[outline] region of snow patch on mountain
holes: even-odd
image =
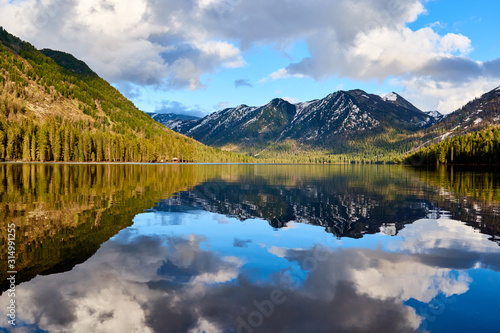
[[[423,112],[425,113],[429,116],[433,118],[442,118],[443,116],[444,115],[437,111],[429,111],[427,112]]]
[[[336,132],[341,133],[351,133],[357,131],[363,131],[374,128],[380,125],[380,124],[377,120],[373,118],[367,113],[361,111],[357,105],[351,104],[349,113],[342,123],[340,129]]]
[[[442,141],[452,134],[451,132],[448,132],[442,135],[441,136],[440,138],[441,140]]]
[[[171,120],[166,122],[165,121],[164,125],[169,128],[175,131],[176,130],[182,126],[183,122],[182,120]]]
[[[246,128],[251,124],[257,121],[257,118],[254,117],[252,118],[242,125],[243,128]]]
[[[306,108],[315,102],[317,102],[317,100],[312,100],[314,101],[304,102],[303,102],[295,104],[295,105],[297,108],[297,110],[302,110]]]
[[[384,101],[397,101],[398,97],[398,95],[396,93],[392,92],[388,94],[386,94],[381,96]]]
[[[286,140],[293,140],[301,144],[306,144],[312,147],[319,146],[337,147],[341,141],[350,140],[356,140],[368,135],[383,133],[396,127],[411,131],[435,124],[441,114],[436,111],[425,114],[396,93],[392,93],[382,97],[359,90],[339,91],[330,94],[325,98],[292,104],[282,99],[273,99],[270,103],[257,107],[250,107],[246,105],[241,105],[235,108],[228,108],[211,114],[203,119],[179,125],[181,132],[206,144],[218,147],[222,147],[227,144],[235,144],[241,147],[261,147]]]

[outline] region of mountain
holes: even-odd
[[[173,129],[177,127],[182,121],[192,121],[200,119],[199,117],[186,115],[182,114],[168,113],[147,113],[146,111],[146,115],[147,114],[156,121],[162,124],[168,128]]]
[[[30,44],[10,34],[0,27],[0,161],[113,161],[158,162],[175,160],[205,162],[246,162],[249,158],[205,146],[192,139],[166,128],[138,109],[117,90],[101,78],[82,61],[67,53],[46,49],[40,51]]]
[[[495,125],[500,125],[500,86],[475,99],[456,111],[448,115],[435,125],[427,129],[423,133],[423,144],[434,143],[439,142],[451,137],[464,135],[471,132],[480,131]]]
[[[454,164],[470,164],[493,165],[498,165],[500,161],[500,127],[497,125],[478,131],[471,132],[464,135],[458,135],[448,136],[445,140],[439,138],[442,142],[435,143],[410,154],[403,160],[403,163],[416,166],[425,165]]]
[[[228,108],[212,114],[202,119],[191,121],[183,121],[178,126],[173,128],[189,136],[198,138],[197,140],[216,147],[223,147],[232,144],[237,144],[248,147],[265,147],[269,142],[276,141],[280,134],[296,112],[296,107],[288,102],[281,99],[274,99],[269,104],[259,107],[251,107],[244,105],[234,108]]]
[[[412,104],[398,94],[394,92],[391,92],[391,93],[381,96],[382,99],[387,102],[390,102],[403,108],[411,110],[417,112],[421,111]]]
[[[351,145],[353,141],[365,141],[370,138],[374,140],[385,135],[396,135],[400,133],[411,133],[435,124],[438,120],[434,115],[424,113],[396,93],[392,93],[383,97],[367,93],[361,90],[337,91],[324,98],[303,103],[293,104],[281,99],[275,99],[263,106],[251,107],[244,105],[219,111],[198,120],[179,121],[169,127],[208,145],[225,149],[254,153],[280,143],[292,142],[300,147],[316,149],[327,149],[342,153],[355,149]],[[387,144],[388,138],[382,138],[380,144]]]
[[[183,212],[197,210],[202,210],[224,215],[242,220],[253,219],[261,219],[266,221],[274,228],[286,227],[289,222],[321,226],[337,237],[347,237],[360,238],[366,235],[380,232],[394,235],[406,225],[423,218],[437,219],[443,210],[453,218],[462,221],[490,235],[498,235],[500,227],[497,213],[500,193],[493,195],[496,182],[478,182],[475,186],[477,191],[472,193],[466,184],[474,177],[470,169],[455,168],[454,173],[433,172],[426,169],[392,168],[379,168],[375,166],[366,166],[343,168],[328,168],[305,166],[280,166],[280,176],[276,177],[276,168],[271,165],[252,169],[242,166],[231,169],[231,175],[220,179],[213,179],[195,186],[168,199],[159,201],[151,211],[160,212]],[[179,223],[178,219],[170,219],[174,223]],[[443,201],[443,190],[447,193]]]
[[[445,115],[441,114],[439,111],[433,110],[435,111],[429,111],[423,112],[429,116],[429,117],[434,118],[436,123],[440,122],[441,120],[445,118]]]
[[[57,65],[75,74],[88,77],[98,78],[98,76],[95,72],[90,69],[86,63],[82,61],[77,59],[72,55],[64,52],[51,50],[52,49],[41,49],[40,52],[55,61]]]
[[[498,164],[500,156],[500,86],[470,102],[461,108],[445,117],[435,125],[418,133],[419,137],[414,140],[419,144],[403,159],[404,163],[412,165],[430,165],[456,163],[454,164]]]
[[[468,134],[489,129],[500,124],[500,86],[467,103],[461,108],[445,116],[442,115],[435,111],[428,112],[429,116],[435,116],[437,123],[432,126],[417,132],[412,137],[412,146],[408,151],[410,155],[424,148],[434,144],[438,144],[444,141],[460,136],[464,137]],[[476,155],[473,160],[478,160]],[[433,160],[433,157],[428,160]]]
[[[406,197],[395,203],[388,210],[380,195],[369,193],[359,194],[359,190],[340,180],[325,179],[324,184],[310,183],[300,188],[291,188],[270,184],[261,178],[254,182],[248,182],[243,186],[239,183],[230,183],[219,181],[205,183],[197,186],[188,192],[180,192],[173,198],[159,201],[151,211],[158,212],[180,212],[198,210],[202,210],[237,218],[241,220],[254,219],[264,219],[274,228],[285,228],[289,222],[309,224],[324,227],[326,231],[338,237],[362,238],[365,234],[372,234],[379,233],[383,227],[389,225],[393,227],[395,233],[403,228],[407,224],[428,216],[436,207],[427,201]],[[225,190],[205,195],[215,188],[222,188]],[[345,188],[339,189],[339,183],[343,183]]]

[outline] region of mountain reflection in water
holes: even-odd
[[[18,286],[17,295],[20,324],[29,330],[88,332],[360,332],[470,331],[495,332],[500,302],[500,250],[497,231],[498,198],[497,177],[485,172],[482,177],[492,177],[493,195],[488,199],[448,187],[442,178],[428,180],[425,173],[398,167],[190,166],[167,174],[173,176],[188,170],[200,180],[168,200],[168,187],[153,205],[143,207],[150,210],[138,214],[86,261],[63,273],[37,277]],[[0,305],[3,310],[8,300],[5,293],[0,298]],[[151,182],[149,186],[158,193],[158,184]],[[3,315],[0,327],[9,327]],[[468,217],[464,222],[457,220],[456,215]],[[443,211],[443,207],[460,209]]]

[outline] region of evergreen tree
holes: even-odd
[[[65,127],[64,134],[63,153],[63,160],[66,162],[70,161],[71,159],[70,137],[70,133],[68,129],[66,128]]]
[[[30,134],[28,133],[26,133],[23,140],[23,145],[22,160],[25,161],[32,161],[31,156],[31,145]]]

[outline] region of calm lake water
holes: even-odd
[[[1,262],[0,331],[14,331],[8,322],[9,304],[15,299],[16,328],[21,332],[401,332],[500,332],[500,173],[490,168],[418,170],[397,166],[350,166],[202,165],[78,165],[0,164],[0,250]],[[8,234],[9,225],[15,225],[16,286],[14,296],[9,297]]]

